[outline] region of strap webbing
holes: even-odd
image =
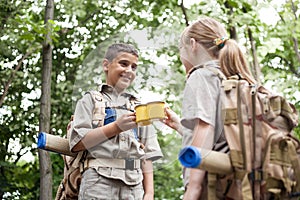
[[[212,173],[207,173],[208,181],[208,200],[215,200],[217,199],[216,192],[216,191],[217,175]]]
[[[246,174],[242,180],[242,194],[243,200],[252,200],[252,194],[251,185],[247,175]]]
[[[215,75],[219,77],[221,81],[222,81],[227,79],[225,75],[221,72],[221,70],[215,67],[207,65],[196,65],[198,66],[194,66],[189,72],[187,76],[187,80],[189,78],[192,73],[196,70],[201,68],[205,68],[209,70],[215,74]]]
[[[241,90],[241,82],[238,82],[237,89],[237,105],[238,119],[238,123],[240,134],[241,150],[242,150],[243,158],[243,166],[245,171],[247,168],[247,162],[246,151],[245,146],[246,148],[245,141],[245,137],[243,123],[242,113],[241,102],[241,94],[240,96]]]
[[[291,162],[294,172],[296,181],[296,185],[294,191],[291,192],[300,192],[300,161],[298,156],[297,153],[296,149],[292,141],[290,140],[288,141],[287,142],[289,155],[290,155]]]
[[[256,124],[256,92],[257,94],[256,86],[254,85],[252,85],[251,92],[251,96],[252,122],[252,129],[253,147],[253,156],[252,171],[254,174],[252,182],[252,186],[253,196],[254,200],[259,200],[260,198],[260,183],[261,179],[257,179],[256,174],[257,170],[257,166],[259,166],[258,161],[259,163],[259,159],[258,156],[260,155],[256,155],[257,143]],[[258,148],[260,148],[259,146]]]

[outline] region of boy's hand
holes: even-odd
[[[137,127],[136,120],[136,118],[135,113],[128,113],[130,114],[125,114],[118,118],[115,122],[119,128],[120,130],[125,131],[132,129]]]

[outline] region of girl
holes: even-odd
[[[167,117],[165,121],[167,125],[181,133],[183,137],[183,146],[192,145],[200,148],[211,149],[218,151],[227,152],[228,149],[224,135],[222,132],[223,126],[221,111],[222,106],[221,81],[214,71],[221,70],[226,77],[234,75],[242,77],[250,83],[256,83],[248,68],[242,52],[234,40],[228,39],[225,28],[217,21],[211,18],[205,17],[195,22],[187,27],[182,33],[179,46],[180,50],[180,58],[186,70],[187,78],[183,96],[182,109],[182,118],[180,121],[178,115],[168,108],[166,109]],[[184,200],[203,199],[207,199],[206,173],[202,170],[196,169],[184,169],[184,182],[186,190],[184,196]],[[222,199],[221,193],[216,195]]]

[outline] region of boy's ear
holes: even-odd
[[[102,62],[102,66],[105,73],[106,72],[108,71],[108,67],[110,62],[106,59],[105,58]]]

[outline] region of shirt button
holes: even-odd
[[[124,141],[126,140],[125,136],[121,136],[121,140]]]

